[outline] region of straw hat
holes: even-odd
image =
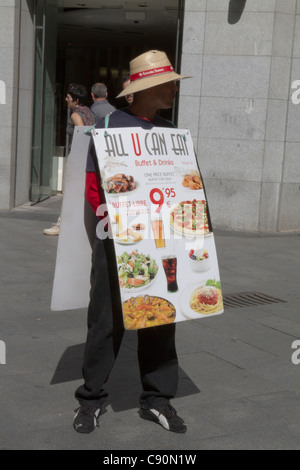
[[[176,74],[166,54],[163,52],[156,50],[151,50],[137,57],[130,62],[130,84],[116,97],[118,98],[144,90],[171,81],[179,80],[191,77]]]

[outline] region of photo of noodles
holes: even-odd
[[[196,289],[192,294],[190,301],[190,306],[193,311],[200,314],[208,315],[213,314],[219,312],[223,309],[223,301],[222,294],[221,290],[214,286],[209,286],[205,285]]]
[[[123,310],[124,324],[125,328],[130,330],[146,328],[156,326],[173,323],[176,316],[176,309],[169,301],[163,298],[145,295],[145,296],[134,297],[122,303]]]

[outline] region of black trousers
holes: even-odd
[[[115,253],[113,241],[108,238],[104,240],[96,239],[93,246],[90,301],[88,312],[88,330],[82,369],[84,384],[76,390],[75,395],[80,404],[94,403],[101,406],[108,396],[104,388],[112,369],[120,348],[124,332],[118,275],[116,268],[112,269],[108,266],[114,265]],[[138,339],[138,358],[143,391],[140,397],[140,404],[145,407],[152,407],[156,404],[166,401],[175,396],[178,383],[178,362],[175,345],[175,324],[148,328],[137,331]]]

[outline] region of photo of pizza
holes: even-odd
[[[183,201],[177,204],[172,208],[170,218],[170,223],[173,230],[178,233],[189,236],[200,236],[207,235],[211,233],[208,220],[207,209],[207,204],[205,200],[195,200],[191,201]]]
[[[169,324],[174,322],[176,315],[176,310],[173,304],[164,298],[146,295],[142,296],[134,297],[122,303],[124,322],[125,328],[131,330]]]

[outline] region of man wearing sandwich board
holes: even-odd
[[[88,330],[82,371],[84,382],[74,393],[80,405],[73,420],[74,429],[82,434],[92,432],[98,425],[101,410],[107,397],[104,387],[116,359],[124,333],[118,275],[115,264],[115,254],[113,240],[108,237],[101,239],[97,237],[93,247],[91,282],[91,293],[88,311]],[[154,421],[170,431],[178,433],[185,433],[187,428],[182,418],[178,416],[170,401],[176,395],[178,380],[178,362],[175,345],[175,323],[154,328],[138,329],[138,359],[143,390],[140,397],[140,418]],[[117,96],[120,97],[133,93],[134,100],[128,109],[118,110],[109,116],[109,127],[118,128],[122,127],[151,129],[155,127],[175,127],[156,113],[161,109],[171,109],[178,88],[175,82],[186,77],[176,74],[165,52],[150,51],[135,58],[130,64],[131,84]],[[105,203],[104,191],[101,187],[99,170],[94,146],[91,142],[88,156],[86,176],[86,197],[95,212]],[[104,120],[97,127],[104,127]]]

